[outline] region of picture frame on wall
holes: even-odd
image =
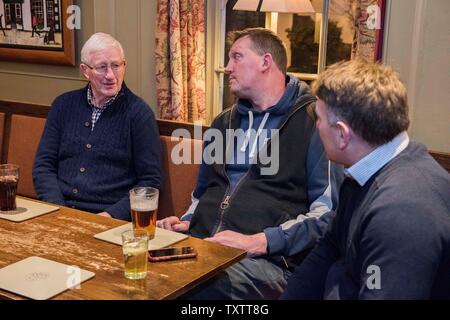
[[[0,60],[5,61],[46,64],[65,65],[75,66],[75,56],[74,29],[68,29],[66,22],[69,18],[67,11],[68,7],[73,4],[73,0],[0,0]]]

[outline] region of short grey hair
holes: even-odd
[[[123,59],[125,59],[124,51],[120,42],[110,35],[105,33],[98,32],[92,35],[85,43],[81,51],[81,63],[90,63],[90,56],[92,52],[93,52],[115,48],[119,49],[121,53]]]

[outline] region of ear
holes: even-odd
[[[85,64],[81,63],[80,65],[80,69],[84,76],[89,80],[89,78],[88,69],[89,69]]]
[[[272,66],[273,62],[273,58],[271,54],[269,53],[265,53],[263,56],[262,65],[262,69],[264,73],[266,71]]]
[[[127,61],[125,58],[123,59],[124,63],[123,71],[126,72],[127,62]]]
[[[351,133],[352,133],[351,129],[348,124],[343,121],[337,121],[336,126],[338,130],[339,134],[338,141],[338,145],[340,150],[343,150],[348,147],[349,144],[351,139]]]

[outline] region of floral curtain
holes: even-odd
[[[353,16],[354,28],[354,37],[352,46],[351,59],[361,58],[367,61],[379,61],[382,57],[382,51],[383,29],[385,9],[385,0],[354,0],[350,2],[354,8]]]
[[[160,111],[160,118],[185,122],[204,121],[206,117],[205,106],[205,62],[206,58],[205,39],[205,0],[158,0],[157,7],[156,52],[156,74],[158,107]]]

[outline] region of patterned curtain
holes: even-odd
[[[156,52],[156,74],[158,107],[160,111],[160,118],[185,122],[204,121],[206,117],[205,106],[205,62],[206,58],[205,37],[205,0],[158,0],[157,7]]]
[[[367,61],[377,61],[381,60],[382,56],[383,29],[386,0],[353,0],[351,2],[354,8],[353,18],[354,24],[354,37],[352,46],[351,59],[361,58]]]

